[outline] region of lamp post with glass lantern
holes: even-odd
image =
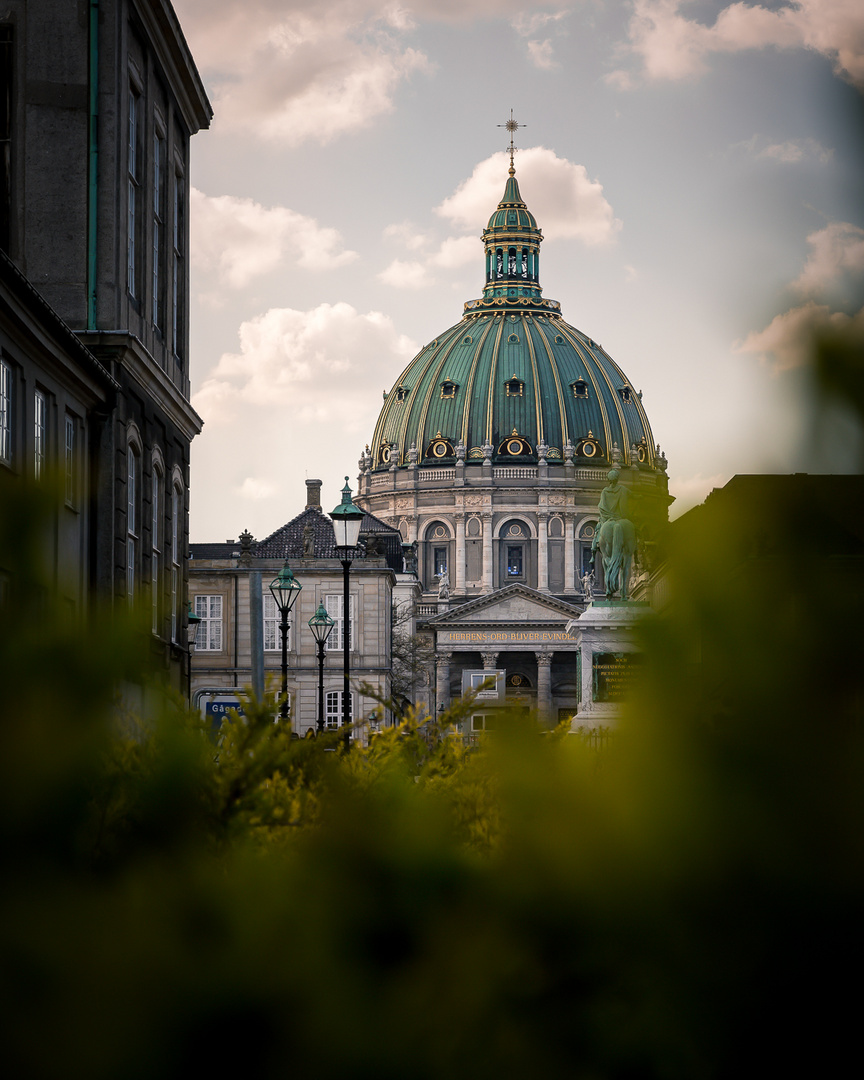
[[[187,642],[188,646],[187,655],[187,696],[191,701],[191,661],[197,638],[198,627],[202,621],[200,617],[195,614],[192,609],[191,600],[188,605],[187,618]]]
[[[280,709],[280,718],[283,722],[288,716],[287,693],[287,638],[289,626],[288,616],[296,601],[302,588],[301,584],[296,580],[287,561],[275,579],[270,583],[269,588],[273,597],[281,618],[280,624],[281,638],[282,699]]]
[[[343,679],[342,724],[345,729],[345,745],[347,750],[349,743],[350,711],[350,690],[349,686],[350,656],[349,652],[350,632],[350,609],[349,574],[354,552],[356,548],[364,512],[355,506],[352,501],[350,487],[346,476],[346,483],[342,491],[342,502],[328,515],[332,518],[335,537],[335,546],[343,568]]]
[[[308,622],[310,628],[317,644],[318,672],[318,703],[317,732],[322,733],[324,729],[324,700],[323,681],[324,659],[326,643],[333,629],[335,622],[328,614],[322,601],[315,614]]]

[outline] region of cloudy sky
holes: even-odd
[[[852,122],[864,80],[864,7],[859,0],[766,0],[761,4],[706,0],[325,0],[173,0],[216,112],[212,127],[193,139],[192,252],[193,402],[206,424],[192,448],[192,540],[225,540],[245,528],[262,538],[304,507],[306,477],[323,478],[325,509],[337,503],[346,472],[355,485],[359,453],[370,439],[383,395],[418,349],[461,318],[463,301],[481,295],[485,267],[479,233],[503,193],[507,170],[505,121],[511,108],[521,123],[516,164],[521,191],[544,231],[542,282],[545,296],[560,300],[565,319],[603,344],[639,389],[657,440],[668,457],[674,515],[738,472],[801,471],[827,467],[805,416],[806,334],[815,327],[863,324],[864,226],[861,149]]]

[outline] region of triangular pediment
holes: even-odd
[[[582,609],[519,584],[513,584],[495,592],[457,606],[427,621],[427,626],[442,629],[454,627],[488,626],[497,624],[516,625],[559,624],[577,616]]]

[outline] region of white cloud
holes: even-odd
[[[792,285],[795,290],[804,296],[820,296],[846,281],[856,285],[862,284],[861,279],[864,275],[864,229],[847,222],[835,222],[809,235],[807,239],[811,249],[802,272]]]
[[[430,237],[410,221],[404,221],[400,223],[391,224],[384,229],[384,236],[400,244],[408,250],[419,250],[429,243]]]
[[[833,158],[833,150],[822,146],[817,140],[810,138],[793,139],[778,143],[770,143],[763,136],[753,135],[749,140],[731,145],[732,151],[740,151],[759,160],[766,160],[779,164],[794,164],[807,161],[814,161],[820,164],[826,164]]]
[[[242,498],[257,501],[270,498],[274,494],[276,489],[273,482],[257,477],[250,476],[245,478],[241,484],[234,488],[234,492]]]
[[[559,66],[554,57],[553,37],[566,35],[567,31],[559,23],[568,16],[568,10],[553,12],[520,12],[510,23],[520,36],[528,38],[527,47],[529,58],[535,66],[541,69],[550,70]],[[546,32],[551,31],[553,36],[546,36],[541,39],[537,34],[542,31]]]
[[[776,316],[767,327],[760,331],[750,333],[744,341],[736,345],[736,352],[754,354],[761,362],[771,364],[775,373],[805,366],[812,361],[814,342],[818,336],[827,333],[853,334],[864,338],[864,307],[854,317],[841,312],[832,312],[828,305],[818,305],[812,300]]]
[[[640,61],[644,75],[649,79],[680,79],[702,74],[712,54],[767,48],[809,48],[830,58],[836,72],[855,84],[864,85],[864,9],[859,0],[791,0],[788,5],[770,9],[757,4],[733,3],[723,8],[711,26],[681,14],[690,0],[635,0],[628,30],[631,51]]]
[[[341,235],[336,229],[319,226],[316,220],[283,207],[265,207],[251,199],[228,196],[208,196],[194,188],[190,191],[192,263],[200,270],[216,272],[221,282],[233,288],[242,288],[254,278],[271,272],[289,256],[300,266],[312,270],[330,270],[355,260],[358,253],[343,248]]]
[[[791,140],[776,144],[769,144],[756,154],[761,158],[771,159],[780,163],[796,163],[811,158],[824,164],[828,162],[833,155],[833,151],[824,148],[815,140],[807,138],[805,139]]]
[[[396,87],[417,72],[431,70],[426,56],[405,43],[402,36],[412,28],[411,19],[402,8],[359,0],[312,6],[302,0],[255,0],[241,5],[228,0],[178,0],[178,11],[200,68],[207,75],[214,106],[214,125],[233,130],[250,130],[260,137],[294,146],[310,139],[323,144],[346,131],[368,126],[378,116],[392,110]]]
[[[430,276],[425,265],[418,261],[411,261],[393,260],[386,268],[377,275],[382,282],[395,288],[413,290],[418,290],[432,284],[433,280]]]
[[[481,266],[483,247],[479,239],[473,236],[449,237],[442,242],[436,252],[430,257],[430,261],[433,265],[448,269],[453,269],[474,263]]]
[[[553,47],[551,39],[545,39],[541,41],[537,40],[532,40],[528,41],[527,45],[529,57],[534,65],[539,68],[545,70],[551,70],[560,66],[553,56]]]
[[[241,324],[239,352],[225,353],[192,401],[209,427],[231,422],[242,405],[254,405],[256,409],[281,410],[290,405],[292,424],[300,418],[334,419],[348,415],[361,394],[368,394],[369,377],[381,371],[382,384],[392,378],[393,369],[413,355],[417,348],[410,339],[397,333],[390,319],[377,311],[361,314],[346,303],[324,304],[307,312],[279,307]]]
[[[552,150],[534,146],[519,153],[517,161],[518,180],[523,197],[543,229],[554,239],[575,238],[591,246],[611,243],[621,226],[603,192],[601,183],[588,179],[585,167],[558,157]],[[502,195],[509,161],[507,154],[501,151],[478,164],[469,178],[437,208],[437,213],[464,228],[480,231]]]

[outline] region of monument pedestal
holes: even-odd
[[[571,723],[571,730],[600,725],[613,725],[620,715],[622,702],[628,697],[640,656],[635,641],[634,624],[652,610],[646,601],[594,600],[579,617],[568,622],[566,632],[577,642],[580,668],[580,688],[578,710]]]

